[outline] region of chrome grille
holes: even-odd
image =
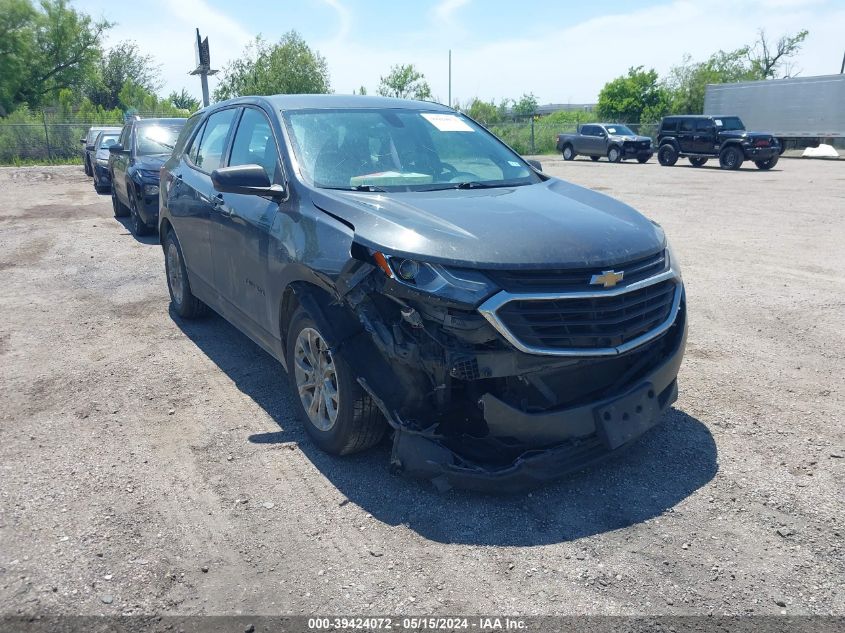
[[[662,250],[654,254],[634,261],[612,266],[557,269],[492,271],[485,272],[506,291],[517,293],[554,291],[558,292],[595,289],[595,286],[590,286],[590,281],[593,275],[599,275],[606,270],[611,269],[624,272],[624,284],[629,285],[665,271],[667,265],[666,251]]]

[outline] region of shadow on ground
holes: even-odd
[[[118,218],[113,218],[124,227],[128,235],[132,236],[137,242],[147,245],[158,245],[160,244],[157,230],[153,231],[152,229],[149,234],[142,236],[138,236],[133,233],[130,227],[131,219],[130,217],[122,217]]]
[[[257,445],[295,442],[310,461],[347,499],[389,526],[403,524],[425,538],[440,542],[482,545],[530,546],[561,542],[632,526],[664,513],[710,481],[718,470],[716,445],[705,424],[677,409],[671,409],[661,424],[626,451],[597,466],[530,493],[506,497],[455,491],[440,495],[430,483],[390,474],[388,467],[389,441],[363,454],[338,458],[323,453],[312,444],[295,412],[283,369],[277,362],[218,315],[189,323],[171,314],[179,327],[240,389],[266,411],[281,428],[278,432],[251,435],[249,441]]]

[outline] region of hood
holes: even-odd
[[[137,156],[135,159],[134,166],[139,169],[158,172],[168,157],[167,155],[161,154],[149,155]]]
[[[769,133],[741,130],[731,130],[727,131],[721,131],[717,134],[722,138],[744,138],[755,139],[760,138],[767,139],[772,138],[773,135]]]
[[[310,190],[315,206],[353,225],[358,243],[392,254],[412,257],[430,262],[480,268],[500,268],[581,267],[618,264],[649,255],[664,247],[665,239],[661,229],[632,208],[608,196],[556,179],[532,185],[504,188],[426,192],[381,193],[351,192],[318,189]]]
[[[95,157],[96,160],[108,160],[110,153],[108,149],[101,149],[96,150]]]
[[[610,139],[618,141],[640,142],[647,141],[651,142],[652,141],[651,137],[646,136],[634,135],[610,135]]]

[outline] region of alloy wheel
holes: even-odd
[[[298,334],[294,348],[294,377],[298,393],[307,415],[313,425],[321,431],[330,431],[335,424],[338,416],[339,397],[337,369],[330,350],[318,331],[307,326]]]
[[[179,251],[175,242],[170,241],[167,251],[166,258],[166,263],[168,283],[174,300],[177,304],[182,304],[184,300],[184,288],[185,286],[183,277]]]

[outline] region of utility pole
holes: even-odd
[[[452,85],[452,78],[451,55],[451,49],[449,49],[448,58],[448,106],[451,107],[452,101],[451,91]]]
[[[840,71],[840,74],[845,74],[845,52],[843,55],[843,59]]]
[[[216,74],[219,71],[211,69],[210,58],[210,54],[208,38],[202,39],[198,28],[197,27],[196,32],[195,55],[196,53],[196,68],[188,74],[195,75],[199,75],[201,79],[202,92],[203,98],[203,106],[206,107],[210,104],[208,82],[208,76]]]

